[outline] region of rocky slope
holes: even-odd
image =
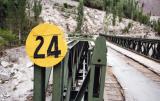
[[[3,55],[4,56],[0,58],[0,101],[26,101],[28,98],[28,96],[32,95],[33,85],[33,69],[32,64],[26,55],[24,47],[18,47],[20,48],[15,48],[6,50]]]
[[[131,21],[133,20],[123,18],[122,21],[123,22],[118,22],[118,18],[115,26],[112,26],[112,16],[110,13],[106,18],[105,13],[106,12],[99,10],[86,7],[84,9],[84,22],[82,30],[83,34],[88,34],[92,35],[102,33],[106,33],[110,32],[112,34],[122,35],[129,36],[147,38],[156,38],[156,32],[155,32],[149,27],[139,23],[140,22]],[[77,25],[77,20],[76,22],[77,14],[77,5],[79,5],[75,2],[72,4],[71,5],[69,0],[69,2],[67,2],[64,0],[62,0],[61,3],[59,2],[56,3],[52,1],[45,2],[41,3],[43,4],[43,9],[41,15],[40,15],[44,22],[54,23],[62,28],[66,34],[66,35],[69,33],[74,33]],[[129,27],[129,31],[128,33],[124,33],[123,30],[127,27],[129,23],[132,25],[130,29]],[[65,3],[68,3],[68,8],[65,8],[63,4]]]
[[[75,32],[75,31],[77,24],[76,17],[77,19],[77,6],[70,6],[67,8],[64,7],[63,3],[60,4],[56,3],[51,3],[47,4],[45,3],[47,2],[43,3],[43,8],[42,12],[40,16],[44,21],[45,22],[53,23],[59,26],[63,29],[65,33],[71,33]],[[84,10],[84,24],[82,29],[83,34],[95,34],[104,33],[103,24],[105,13],[102,11],[95,9],[93,9],[85,7]]]
[[[141,24],[138,22],[134,21],[130,19],[122,18],[122,20],[120,23],[117,16],[116,23],[116,24],[114,27],[112,24],[112,14],[110,14],[106,17],[105,22],[105,31],[110,33],[111,34],[125,36],[133,37],[144,38],[159,39],[160,39],[156,32],[150,27],[143,24]],[[156,20],[158,18],[156,17],[152,17],[151,16],[152,20]],[[128,31],[129,32],[125,31],[127,32],[124,31],[127,27]]]

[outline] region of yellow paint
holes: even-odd
[[[46,23],[45,24],[41,24],[32,29],[32,31],[30,32],[26,41],[26,51],[28,55],[32,62],[33,62],[37,65],[38,65],[42,67],[51,67],[61,62],[65,56],[67,52],[67,45],[66,41],[64,37],[64,33],[60,28],[55,25],[50,24]],[[55,58],[54,56],[47,56],[47,51],[50,44],[51,40],[53,36],[58,36],[58,50],[62,51],[61,52],[61,54],[57,57],[59,58]],[[38,53],[39,54],[45,54],[45,58],[34,58],[34,54],[36,49],[40,43],[41,42],[40,40],[36,40],[37,36],[42,36],[44,40],[44,42]],[[54,45],[53,43],[52,51],[54,51]]]

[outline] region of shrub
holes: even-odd
[[[160,34],[160,18],[157,22],[155,21],[153,22],[153,26],[152,26],[154,30],[158,33],[159,36]]]
[[[147,15],[143,15],[142,13],[141,18],[139,22],[143,24],[148,25],[150,24],[150,17]]]
[[[154,30],[155,31],[156,31],[159,36],[160,34],[160,18],[158,21],[152,20],[154,21],[150,21],[150,28],[151,26]]]
[[[128,26],[125,27],[122,31],[122,33],[129,33],[129,29],[134,25],[130,22],[128,25]]]
[[[99,9],[103,9],[104,5],[104,4],[103,0],[84,0],[84,4],[90,7],[98,8]]]
[[[1,36],[0,39],[0,47],[6,45],[7,43]]]
[[[12,31],[0,29],[0,37],[2,37],[5,41],[9,42],[17,40],[17,39],[16,35],[11,32]],[[1,41],[2,41],[2,40],[1,39]]]
[[[157,23],[157,31],[160,36],[160,18]]]

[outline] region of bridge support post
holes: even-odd
[[[100,36],[101,37],[98,37],[95,43],[95,47],[93,53],[93,55],[91,61],[91,65],[90,69],[91,67],[90,78],[88,88],[88,101],[103,101],[104,85],[105,81],[106,67],[106,60],[107,62],[106,55],[106,42],[104,37]]]

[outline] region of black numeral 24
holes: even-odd
[[[47,56],[54,56],[55,58],[59,58],[57,57],[61,54],[61,50],[58,50],[58,36],[53,36],[47,51]],[[34,58],[45,58],[45,54],[38,54],[38,53],[42,46],[44,42],[44,38],[41,36],[37,36],[36,41],[39,40],[40,40],[40,43],[36,49],[34,54]],[[54,51],[52,51],[53,43],[54,45]]]

